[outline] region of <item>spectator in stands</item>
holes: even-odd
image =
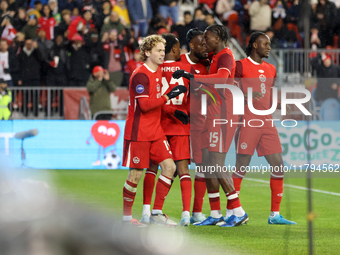
[[[317,105],[321,105],[323,101],[329,98],[333,98],[338,99],[338,91],[340,74],[340,70],[339,66],[332,65],[331,57],[323,52],[315,57],[316,58],[311,59],[310,63],[312,67],[316,72],[317,82],[317,87],[315,93],[315,98]]]
[[[159,0],[159,14],[161,14],[166,20],[168,17],[172,18],[174,24],[176,24],[178,21],[179,17],[179,13],[178,0]]]
[[[149,27],[149,23],[153,17],[152,6],[151,8],[150,0],[128,0],[127,5],[128,9],[131,19],[131,23],[135,33],[135,38],[138,38],[139,36],[144,37],[147,35]]]
[[[133,54],[133,58],[129,60],[126,64],[125,72],[129,74],[130,77],[132,73],[137,67],[138,67],[143,64],[140,60],[140,49],[135,49]]]
[[[106,40],[107,39],[107,35],[105,36],[105,40],[103,40],[104,35],[105,33],[109,33],[111,30],[115,30],[119,33],[117,34],[121,34],[125,27],[121,22],[117,12],[113,11],[112,11],[110,15],[110,17],[106,24],[104,21],[104,24],[101,30],[101,37],[102,42]]]
[[[108,71],[103,69],[101,66],[95,66],[92,71],[92,75],[86,85],[88,91],[90,95],[90,108],[93,115],[100,111],[112,111],[110,100],[110,93],[115,91],[115,85],[110,76]],[[95,119],[100,120],[109,120],[112,118],[112,114],[101,114]]]
[[[123,68],[125,64],[125,57],[123,47],[126,43],[126,39],[122,40],[124,38],[123,35],[119,35],[122,39],[119,38],[118,31],[114,29],[109,33],[105,33],[102,39],[105,43],[104,46],[104,50],[105,50],[110,53],[108,54],[104,54],[105,58],[104,68],[106,66],[108,70],[110,75],[111,80],[115,81],[116,86],[121,86],[121,85],[123,81]]]
[[[116,5],[113,7],[113,11],[117,12],[120,18],[121,22],[124,26],[126,26],[130,27],[131,25],[131,23],[129,17],[129,13],[125,3],[125,0],[118,0]]]
[[[46,37],[46,32],[42,28],[38,28],[37,32],[38,34],[38,41],[37,39],[38,45],[38,51],[39,51],[43,61],[41,63],[41,80],[42,84],[46,84],[47,74],[50,60],[49,62],[48,58],[48,53],[51,49],[53,45],[53,43],[51,40],[47,40]]]
[[[265,32],[267,29],[271,27],[271,23],[272,11],[268,3],[268,0],[258,0],[260,1],[256,1],[252,2],[249,8],[250,22],[250,30],[253,31],[261,31]]]
[[[105,19],[110,16],[112,10],[112,6],[110,1],[104,1],[102,5],[102,7],[100,11],[98,13],[98,18],[99,22],[98,24],[100,28],[103,26],[104,22]]]
[[[26,14],[26,9],[24,7],[20,7],[19,9],[18,7],[17,13],[12,23],[14,28],[18,31],[21,31],[26,24],[28,19],[27,15]]]
[[[42,9],[42,2],[38,0],[39,1],[32,1],[31,3],[35,2],[34,3],[34,8],[28,9],[27,14],[30,18],[31,15],[34,15],[38,18],[36,19],[40,18]]]
[[[1,35],[1,39],[3,39],[7,40],[8,44],[11,44],[13,40],[14,39],[17,32],[14,27],[13,27],[11,23],[11,19],[8,13],[3,19],[1,23],[1,28],[2,32]]]
[[[1,16],[7,12],[8,8],[8,4],[7,0],[1,0],[0,5],[0,16]]]
[[[151,19],[149,28],[148,33],[149,35],[154,34],[159,34],[166,33],[170,32],[170,30],[165,19],[162,15],[158,14]]]
[[[181,49],[184,50],[182,49],[188,50],[189,48],[188,43],[186,39],[186,35],[189,30],[196,27],[194,21],[193,22],[193,17],[190,11],[185,11],[184,14],[184,24],[179,23],[175,24],[171,27],[171,32],[175,34],[178,39],[180,43]]]
[[[227,22],[230,15],[231,14],[236,12],[237,11],[233,10],[235,2],[236,1],[224,0],[217,0],[216,5],[216,13],[220,15],[222,20]]]
[[[51,49],[48,53],[48,57],[49,63],[47,78],[46,85],[49,86],[68,86],[67,75],[67,63],[68,53],[63,44],[64,38],[61,34],[57,35],[54,41]]]
[[[209,8],[213,11],[215,11],[216,1],[218,0],[199,0],[199,3],[200,5],[207,4]]]
[[[81,86],[85,86],[88,80],[91,73],[90,68],[91,58],[88,47],[86,46],[83,38],[79,34],[75,34],[72,39],[72,43],[68,45],[69,54],[67,68],[68,66],[69,84],[72,87]]]
[[[25,38],[34,39],[35,39],[39,36],[37,36],[38,22],[37,16],[33,15],[31,15],[26,25],[25,25],[21,31],[24,35],[25,33]]]
[[[86,44],[87,44],[90,50],[91,61],[90,63],[90,67],[92,70],[94,66],[103,66],[104,62],[104,55],[103,44],[99,38],[99,34],[95,31],[93,32],[91,32],[89,38],[87,38]]]
[[[12,81],[14,86],[18,86],[18,82],[20,79],[20,71],[21,73],[19,60],[17,54],[21,52],[22,50],[24,40],[25,42],[25,37],[23,33],[19,32],[18,32],[12,43],[8,48],[9,56],[9,64],[10,74],[12,78]]]
[[[316,16],[318,20],[317,26],[319,33],[318,37],[319,36],[321,43],[321,47],[324,48],[328,45],[329,45],[333,46],[333,42],[335,23],[337,12],[336,7],[334,3],[327,0],[319,0],[319,1],[316,7]]]
[[[0,79],[0,120],[8,120],[11,114],[10,107],[9,107],[12,100],[12,96],[11,91],[7,89],[7,85],[6,81],[1,78]]]
[[[75,34],[80,34],[78,35],[84,36],[89,32],[95,28],[95,24],[93,23],[92,16],[92,6],[88,5],[85,5],[82,9],[82,16],[77,17],[76,19],[72,21],[68,28],[68,40],[72,40],[72,39]]]
[[[6,40],[1,39],[0,44],[0,78],[4,80],[8,85],[9,86],[13,86],[12,78],[10,74],[11,68],[16,68],[11,65],[15,64],[15,62],[13,62],[13,57],[16,57],[11,54],[9,54],[8,48],[8,44]]]
[[[49,0],[48,4],[51,11],[52,11],[52,15],[55,19],[58,25],[61,21],[61,16],[59,12],[58,11],[58,6],[56,2],[56,0]]]
[[[266,34],[269,38],[271,42],[271,48],[276,49],[280,47],[280,43],[278,39],[276,38],[274,33],[272,29],[270,28],[268,29],[267,29],[266,33],[265,31]]]
[[[288,6],[288,23],[291,23],[295,25],[299,25],[298,24],[300,13],[300,9],[299,0],[291,0],[290,2],[290,6]],[[311,2],[312,4],[312,1]]]
[[[47,41],[48,40],[52,40],[54,37],[54,28],[56,25],[56,21],[54,17],[52,16],[52,12],[50,8],[46,3],[43,7],[43,10],[42,15],[38,20],[38,26],[45,31]]]
[[[205,14],[204,16],[203,12],[201,8],[196,8],[194,14],[194,19],[195,25],[200,31],[204,31],[207,27],[208,25],[205,20]]]
[[[61,13],[62,20],[59,25],[55,27],[54,32],[55,30],[55,36],[60,34],[62,35],[66,38],[68,37],[69,31],[67,30],[68,28],[71,23],[71,11],[67,9],[64,9]]]
[[[215,16],[212,14],[208,13],[207,15],[206,13],[206,18],[205,20],[208,26],[210,26],[216,24],[215,20]]]
[[[20,69],[20,79],[17,84],[28,87],[36,87],[41,86],[41,76],[40,72],[41,68],[41,64],[43,60],[38,49],[38,43],[30,39],[26,39],[24,46],[21,52],[19,53],[18,57]],[[32,100],[33,104],[33,110],[34,116],[38,116],[38,96],[37,91],[34,91]],[[28,110],[27,105],[24,105],[23,110],[26,117],[28,114]],[[25,90],[24,97],[24,102],[28,102],[28,94]]]
[[[276,2],[272,11],[272,30],[274,31],[275,37],[279,39],[280,40],[286,40],[286,38],[288,31],[287,25],[286,25],[288,20],[287,17],[287,6],[280,0],[276,1]]]

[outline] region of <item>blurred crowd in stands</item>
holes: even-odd
[[[246,45],[249,38],[249,34],[254,31],[264,31],[272,38],[272,48],[301,48],[303,35],[299,20],[301,2],[297,0],[262,0],[258,1],[244,0],[199,0],[200,7],[192,11],[183,11],[181,7],[185,5],[187,0],[182,1],[174,0],[82,0],[0,0],[1,31],[0,56],[1,60],[0,71],[0,78],[4,79],[9,86],[85,86],[90,76],[94,66],[101,66],[109,71],[110,77],[114,81],[116,86],[128,86],[129,74],[140,64],[138,42],[143,37],[149,34],[161,34],[167,32],[172,32],[178,36],[183,52],[187,51],[188,47],[185,37],[187,31],[192,28],[197,27],[201,30],[215,23],[214,17],[218,17],[230,30],[230,35],[238,40],[241,46]],[[340,15],[339,10],[340,0],[333,2],[326,0],[311,0],[311,15],[310,19],[311,37],[311,48],[338,47],[338,35],[340,31]],[[205,4],[210,7],[213,13],[206,12]]]

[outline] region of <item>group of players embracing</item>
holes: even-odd
[[[140,46],[141,60],[145,63],[134,71],[130,79],[130,101],[124,136],[123,166],[129,167],[129,173],[123,189],[123,221],[138,226],[149,224],[160,224],[168,226],[178,225],[162,212],[164,201],[176,176],[180,179],[183,209],[179,225],[186,226],[192,224],[196,226],[215,225],[222,227],[234,227],[248,223],[249,217],[242,207],[239,197],[241,182],[245,174],[242,167],[248,166],[256,148],[258,156],[264,156],[271,166],[283,166],[281,143],[275,126],[267,124],[255,127],[247,125],[245,121],[253,118],[263,120],[272,116],[254,116],[247,107],[247,90],[250,86],[253,92],[249,97],[256,109],[261,110],[270,109],[272,97],[271,87],[275,85],[276,68],[261,59],[268,57],[270,49],[270,40],[263,32],[256,32],[251,35],[246,51],[248,57],[236,62],[231,50],[227,47],[228,34],[226,28],[220,25],[211,25],[204,32],[197,29],[188,30],[187,37],[191,52],[180,55],[180,42],[173,34],[153,35],[144,38]],[[190,213],[192,186],[188,165],[190,159],[196,164],[198,169],[210,166],[224,166],[226,154],[234,137],[236,149],[236,171],[231,175],[227,172],[196,171],[194,185],[194,203],[191,218]],[[268,224],[297,224],[282,217],[279,212],[283,191],[283,172],[271,173],[270,183],[271,193],[271,213],[268,220]],[[241,116],[233,114],[233,96],[230,90],[219,87],[215,84],[235,84],[243,91],[245,100],[245,113]],[[139,182],[146,167],[143,189],[143,212],[141,221],[133,219],[131,211]],[[225,218],[221,213],[220,199],[220,185],[227,196],[227,210]],[[207,189],[211,211],[210,216],[206,218],[202,213],[203,199]],[[157,172],[160,165],[161,172],[156,184],[154,205],[151,211],[151,203]],[[215,125],[215,119],[222,119],[240,125]],[[201,98],[207,98],[206,115],[201,115]]]

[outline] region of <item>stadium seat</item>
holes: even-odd
[[[320,112],[322,120],[327,121],[340,120],[340,105],[339,101],[333,98],[328,98],[322,103]]]

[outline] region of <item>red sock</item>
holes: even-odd
[[[194,193],[195,191],[194,199],[193,212],[197,212],[200,213],[202,212],[203,200],[205,195],[206,189],[206,185],[204,176],[203,178],[196,175],[195,177],[194,186]]]
[[[243,172],[236,170],[232,175],[235,191],[236,191],[238,195],[240,192],[241,187],[241,183],[245,174],[245,172]]]
[[[155,179],[157,173],[149,169],[147,169],[145,173],[143,185],[143,204],[145,204],[150,205],[151,203],[153,192],[154,191]]]
[[[272,178],[270,179],[271,197],[271,211],[274,211],[279,212],[280,210],[280,204],[282,199],[283,191],[283,178]]]
[[[221,210],[220,207],[220,198],[219,191],[208,191],[209,203],[210,203],[211,211],[217,210]]]
[[[164,204],[165,198],[167,195],[171,186],[171,178],[169,178],[163,175],[160,175],[156,185],[156,193],[154,205],[153,210],[162,210]]]
[[[182,195],[183,211],[187,211],[190,212],[191,199],[192,191],[192,185],[191,178],[189,174],[184,174],[180,176],[179,175],[181,190]]]
[[[134,202],[135,197],[137,188],[137,184],[135,184],[127,180],[126,179],[123,190],[123,214],[124,216],[128,216],[132,215],[131,210],[132,210],[132,206]]]
[[[228,201],[227,205],[227,209],[232,209],[236,208],[241,207],[241,204],[238,196],[235,190],[231,192],[227,194],[226,194]]]

